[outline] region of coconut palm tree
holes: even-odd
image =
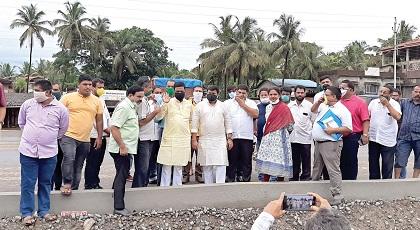
[[[41,47],[44,47],[45,42],[42,34],[53,35],[53,32],[49,29],[44,26],[46,25],[50,25],[50,22],[46,20],[41,20],[45,15],[44,11],[40,11],[32,4],[28,6],[23,6],[19,9],[17,14],[18,18],[14,19],[10,26],[11,29],[18,28],[25,28],[25,30],[19,39],[20,43],[20,47],[22,47],[25,41],[29,42],[30,49],[29,58],[29,66],[27,74],[27,81],[26,90],[28,93],[29,87],[29,80],[30,72],[32,64],[32,54],[34,42],[35,37],[40,43]]]
[[[397,44],[412,40],[415,32],[417,31],[417,28],[415,26],[408,24],[405,20],[401,20],[399,25],[399,29],[397,33]],[[394,44],[394,36],[392,36],[387,39],[383,39],[379,38],[378,41],[381,45],[381,47],[386,47],[393,46]]]
[[[58,13],[61,17],[61,18],[53,20],[53,24],[56,28],[54,29],[58,36],[58,43],[62,49],[69,49],[72,53],[76,53],[82,49],[82,45],[84,40],[90,36],[88,28],[83,24],[89,20],[89,19],[83,16],[86,14],[86,9],[82,6],[80,2],[76,2],[72,3],[66,2],[65,5],[66,11],[59,10]]]
[[[135,45],[130,44],[126,44],[119,49],[113,60],[113,71],[116,76],[117,81],[118,80],[122,78],[124,72],[127,71],[132,74],[136,71],[137,67],[135,66],[143,61],[143,56],[138,52],[137,51],[138,47]]]
[[[13,66],[8,63],[3,63],[5,64],[0,64],[0,76],[4,78],[13,76],[15,73],[16,66]]]
[[[301,44],[303,49],[304,55],[300,55],[294,60],[293,61],[293,69],[295,70],[295,74],[304,78],[308,78],[310,80],[316,80],[317,74],[318,72],[324,65],[323,61],[320,58],[322,48],[318,46],[314,43],[306,43],[306,42]]]
[[[251,69],[260,67],[266,65],[268,61],[268,56],[263,52],[257,48],[255,32],[257,29],[257,21],[247,16],[242,22],[235,16],[236,22],[232,28],[229,23],[232,17],[227,16],[225,20],[222,16],[221,29],[215,29],[215,33],[216,39],[207,39],[203,41],[202,46],[204,48],[208,48],[217,47],[200,55],[199,59],[204,67],[206,72],[212,70],[213,74],[222,73],[226,76],[233,75],[233,80],[239,84],[244,83]]]
[[[90,43],[90,55],[96,72],[98,71],[97,69],[102,61],[105,60],[108,51],[114,44],[111,34],[109,30],[110,22],[108,18],[103,18],[99,17],[97,18],[93,18],[88,20],[91,25],[89,28],[91,36],[92,34],[92,39]]]
[[[281,62],[282,58],[284,60],[282,74],[283,74],[282,85],[284,84],[284,78],[290,78],[291,73],[290,66],[290,59],[295,53],[298,55],[304,55],[303,51],[301,46],[300,37],[303,33],[303,29],[300,28],[300,22],[290,15],[282,14],[279,18],[274,20],[273,25],[276,26],[279,32],[278,33],[274,32],[269,35],[270,39],[274,39],[273,43],[272,41],[273,50],[271,54],[272,60],[275,63]]]

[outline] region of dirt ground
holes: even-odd
[[[35,226],[27,228],[21,225],[20,217],[4,218],[0,220],[0,229],[49,229],[72,230],[85,229],[84,224],[95,221],[95,223],[91,229],[125,229],[129,230],[134,229],[191,229],[195,230],[204,229],[251,229],[252,224],[262,210],[257,208],[237,209],[218,209],[201,207],[187,210],[145,211],[134,213],[127,217],[121,217],[109,214],[107,215],[89,214],[88,216],[72,218],[59,218],[55,223],[48,223],[38,220]],[[420,223],[420,198],[410,198],[392,201],[364,201],[358,200],[354,201],[350,201],[334,208],[338,209],[352,224],[353,229],[396,229],[400,230],[411,229],[419,229]],[[284,216],[275,222],[271,229],[302,229],[306,219],[311,216],[311,212],[289,212]]]

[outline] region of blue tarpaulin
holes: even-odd
[[[154,81],[155,86],[158,87],[166,87],[167,81],[169,80],[173,80],[176,82],[182,82],[184,83],[186,88],[193,88],[197,86],[202,86],[202,81],[197,79],[193,79],[177,78],[176,79],[172,78],[155,78]]]

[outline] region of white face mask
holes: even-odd
[[[347,92],[347,90],[343,89],[339,90],[341,91],[341,96],[344,96]]]
[[[260,102],[263,104],[268,104],[270,102],[269,98],[260,98]]]
[[[279,103],[279,99],[275,100],[277,101],[271,101],[271,104],[275,104]]]
[[[202,101],[203,93],[204,92],[193,92],[193,99],[195,103],[201,102]]]
[[[47,100],[48,98],[48,96],[44,93],[46,92],[38,92],[34,91],[34,99],[39,103],[41,103]]]
[[[236,95],[236,93],[235,92],[231,92],[227,95],[229,95],[230,99],[234,99]]]

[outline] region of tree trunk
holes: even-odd
[[[288,60],[289,52],[286,52],[285,61],[285,63],[283,72],[282,83],[282,88],[284,85],[284,83],[286,76],[289,77],[286,75],[288,75],[287,71],[288,67]]]
[[[31,35],[30,44],[30,54],[28,74],[27,79],[26,92],[29,93],[29,87],[30,75],[32,63],[32,58],[33,42],[33,35]]]

